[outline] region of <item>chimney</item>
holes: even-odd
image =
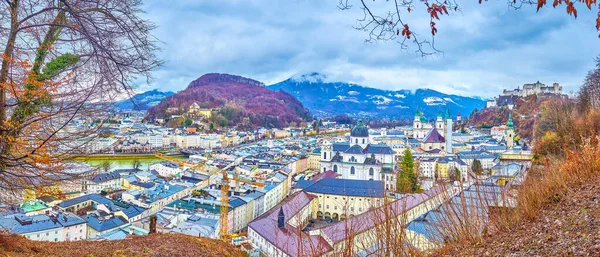
[[[278,228],[283,228],[285,225],[285,217],[282,207],[280,207],[280,210],[278,216]]]

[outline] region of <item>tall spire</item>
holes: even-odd
[[[449,108],[446,108],[446,114],[445,115],[446,119],[452,119],[449,112]]]
[[[278,214],[278,228],[283,228],[285,225],[285,216],[282,208],[281,206]]]
[[[514,124],[512,118],[512,113],[509,113],[509,115],[507,123],[507,128],[508,128],[512,129],[514,126]]]

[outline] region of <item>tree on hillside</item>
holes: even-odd
[[[476,159],[474,159],[472,163],[472,164],[471,168],[473,172],[477,175],[482,175],[483,173],[483,168],[481,163],[480,160]]]
[[[184,126],[187,127],[188,127],[192,126],[193,122],[194,121],[189,118],[186,118],[183,123]]]
[[[402,161],[398,164],[400,169],[397,175],[396,186],[397,191],[403,193],[415,193],[421,190],[418,181],[417,175],[415,174],[415,170],[414,161],[412,157],[411,148],[406,148],[403,153]]]
[[[580,88],[578,96],[579,103],[579,107],[582,112],[588,112],[589,110],[596,109],[600,108],[600,56],[596,58],[596,68],[588,73],[585,79],[582,87]]]
[[[0,42],[2,49],[2,61],[0,65],[0,188],[16,190],[36,184],[41,180],[57,180],[71,178],[73,174],[66,174],[63,160],[82,153],[83,146],[95,138],[98,126],[87,129],[67,129],[69,124],[84,117],[105,117],[109,108],[108,103],[124,93],[133,95],[131,80],[145,78],[149,80],[151,71],[161,63],[156,57],[157,46],[150,34],[155,25],[139,17],[141,2],[137,0],[92,0],[88,1],[70,0],[8,0],[0,2]]]
[[[375,0],[371,1],[357,0],[339,0],[338,7],[342,10],[347,10],[357,6],[364,12],[357,21],[356,29],[367,33],[365,42],[373,42],[390,40],[399,42],[402,49],[408,49],[410,45],[416,47],[415,52],[423,56],[436,54],[440,52],[435,45],[435,37],[438,32],[438,24],[444,19],[449,19],[451,15],[456,13],[461,14],[462,10],[457,0],[447,1],[435,0],[431,1],[393,0]],[[599,14],[595,24],[589,24],[600,31],[600,5],[597,5],[595,0],[564,1],[556,0],[551,3],[553,7],[565,6],[567,14],[577,19],[578,12],[587,9]],[[538,11],[549,3],[545,0],[515,0],[508,2],[508,6],[515,9],[519,9],[525,5],[536,6]],[[478,0],[481,5],[483,0]],[[424,15],[428,19],[422,19]]]

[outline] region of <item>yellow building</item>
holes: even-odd
[[[301,156],[295,163],[296,165],[295,174],[303,172],[309,169],[309,158],[305,156]]]
[[[196,114],[197,114],[206,118],[206,119],[210,119],[212,115],[212,110],[208,109],[201,109],[197,111],[196,110]]]
[[[275,138],[286,138],[291,136],[291,133],[289,131],[283,130],[279,130],[277,129],[272,132],[272,137]]]
[[[39,188],[32,188],[24,189],[23,192],[23,201],[25,202],[33,200],[35,200],[39,197],[48,195],[57,196],[62,196],[63,194],[61,185],[50,185],[46,186],[43,186]]]
[[[449,177],[448,174],[450,168],[448,164],[448,161],[442,158],[443,159],[438,160],[436,164],[435,171],[437,175],[438,179],[446,179]]]
[[[337,196],[323,188],[324,192],[310,193],[305,190],[314,190],[309,186],[304,190],[294,194],[277,206],[250,223],[248,227],[249,240],[266,256],[343,256],[348,255],[353,256],[365,251],[372,250],[379,246],[386,238],[381,235],[402,236],[406,231],[406,226],[409,222],[435,208],[436,208],[452,194],[438,188],[433,188],[420,194],[416,194],[396,200],[389,199],[385,208],[370,208],[361,214],[349,217],[345,220],[316,228],[303,229],[312,215],[313,219],[322,207],[323,202],[322,198]],[[351,194],[355,194],[357,185],[352,184],[348,189],[346,197],[351,197]],[[369,198],[373,195],[359,195],[354,197]],[[290,249],[289,245],[295,245],[302,247]],[[363,181],[357,181],[363,185]]]
[[[315,171],[320,170],[321,148],[316,148],[314,151],[309,154],[308,166],[309,170]]]
[[[318,207],[316,213],[313,213],[313,218],[321,217],[330,218],[337,220],[348,218],[361,214],[367,211],[371,208],[380,206],[384,203],[385,193],[382,181],[364,180],[338,179],[334,178],[325,178],[313,183],[304,189],[304,191],[313,195],[317,196]]]

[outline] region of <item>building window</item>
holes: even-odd
[[[350,170],[350,174],[353,175],[355,174],[355,169],[353,165]]]
[[[329,205],[326,205],[326,209],[329,209]]]
[[[337,165],[334,165],[333,167],[333,171],[337,173],[338,172],[338,168]]]
[[[362,139],[362,143],[365,144],[365,139]]]
[[[324,152],[324,159],[327,159],[327,152]]]
[[[370,168],[369,171],[369,175],[372,176],[374,175],[374,171],[373,168]]]

